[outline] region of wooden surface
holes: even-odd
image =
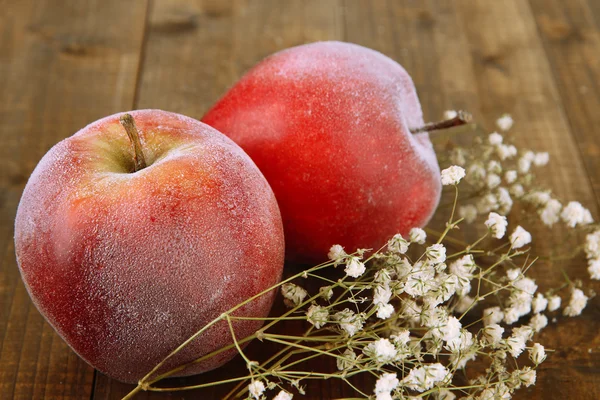
[[[26,180],[40,158],[53,144],[102,116],[135,108],[160,108],[200,118],[210,105],[251,66],[264,57],[280,49],[317,40],[347,40],[379,50],[402,64],[414,79],[427,120],[438,119],[444,110],[461,108],[471,111],[479,122],[490,128],[500,113],[510,112],[517,122],[519,143],[552,154],[545,182],[564,200],[580,200],[599,219],[600,195],[600,3],[595,0],[505,0],[501,1],[401,0],[376,1],[342,0],[258,0],[254,1],[198,0],[92,0],[0,0],[0,397],[22,399],[118,399],[132,387],[110,380],[81,361],[44,321],[30,301],[19,275],[14,256],[13,225],[16,208]],[[558,349],[539,370],[537,386],[520,392],[519,399],[599,399],[600,391],[600,298],[594,298],[580,318],[564,320],[547,328],[538,339],[548,347]],[[312,382],[307,398],[331,398],[353,395],[351,391],[334,381]],[[140,394],[139,399],[182,398],[218,398],[222,392],[209,390],[174,394]],[[556,270],[536,271],[539,285],[555,286],[562,278]],[[587,276],[583,262],[574,262],[569,266],[571,275]],[[550,245],[559,239],[547,236],[536,239]],[[599,283],[586,281],[587,286],[599,291]]]

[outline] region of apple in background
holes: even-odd
[[[141,110],[119,119],[123,114],[110,116],[95,122],[54,146],[41,160],[27,183],[16,215],[15,236],[16,254],[23,281],[40,312],[74,350],[91,365],[111,377],[121,381],[135,383],[181,343],[210,321],[245,299],[277,283],[282,273],[284,253],[283,227],[276,200],[266,180],[250,158],[232,141],[209,126],[188,117],[158,110]],[[185,363],[232,342],[226,322],[221,322],[211,328],[166,364],[166,368]],[[274,291],[245,306],[236,315],[263,317],[270,312]],[[231,351],[179,372],[179,377],[214,369],[228,360],[237,352]],[[235,321],[236,338],[244,338],[261,327],[258,321]],[[137,144],[135,154],[124,127]]]
[[[276,195],[282,215],[286,239],[286,258],[303,263],[322,262],[332,244],[340,244],[350,251],[360,248],[378,248],[396,233],[407,234],[412,227],[423,226],[428,222],[438,204],[441,190],[439,166],[427,132],[412,134],[411,129],[418,131],[423,125],[422,110],[411,78],[399,64],[378,52],[353,44],[337,42],[319,42],[283,50],[263,60],[236,83],[206,114],[202,120],[230,137],[249,154],[268,180]]]

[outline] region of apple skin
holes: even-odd
[[[429,221],[439,202],[441,187],[439,166],[427,133],[412,135],[408,129],[423,126],[422,112],[413,82],[407,72],[396,62],[376,51],[352,44],[337,42],[319,42],[288,49],[267,57],[240,79],[201,119],[230,137],[246,151],[259,167],[275,192],[282,215],[286,239],[286,259],[300,263],[322,262],[331,245],[340,244],[350,251],[360,248],[378,249],[395,233],[407,234],[411,228],[423,226]]]
[[[137,124],[148,167],[133,173],[132,146],[116,114],[94,122],[56,145],[43,157],[28,181],[18,208],[15,226],[16,255],[23,280],[35,305],[66,342],[88,363],[118,381],[135,383],[181,343],[206,324],[240,302],[277,283],[281,277],[284,255],[283,229],[276,200],[266,180],[250,158],[232,141],[211,127],[188,117],[158,110],[130,111]],[[190,361],[233,342],[227,324],[220,321],[171,360],[162,370]],[[269,313],[275,293],[271,292],[239,310],[235,315],[263,317]],[[229,351],[179,372],[175,376],[191,375],[219,367],[237,353]],[[236,337],[240,339],[254,333],[262,324],[258,321],[234,321]]]

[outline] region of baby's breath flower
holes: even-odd
[[[571,201],[564,208],[561,214],[561,219],[565,222],[567,226],[573,228],[577,225],[584,225],[593,222],[589,213],[589,210],[586,210],[580,203],[575,201]]]
[[[364,348],[363,353],[369,357],[373,358],[377,363],[384,364],[392,362],[396,357],[397,351],[395,346],[386,338],[382,338],[370,343]]]
[[[535,332],[539,332],[540,331],[547,326],[548,322],[548,321],[547,317],[543,314],[536,314],[529,320],[529,325]]]
[[[526,201],[536,206],[543,206],[551,199],[551,195],[549,191],[534,191],[530,193],[523,199]]]
[[[545,351],[544,346],[538,343],[535,343],[529,351],[529,357],[534,364],[538,365],[542,363],[546,358],[546,354]]]
[[[525,342],[530,341],[534,333],[534,329],[530,326],[526,325],[522,325],[522,326],[514,328],[512,332],[512,336],[518,336],[523,338]]]
[[[599,280],[600,280],[600,259],[596,258],[597,259],[593,259],[589,260],[589,264],[588,269],[587,269],[592,279]]]
[[[409,238],[410,242],[419,244],[421,245],[425,243],[427,237],[426,233],[423,229],[416,227],[410,230],[409,234]]]
[[[532,300],[532,312],[535,314],[539,313],[543,311],[547,308],[548,304],[548,300],[540,293],[538,293],[536,297]]]
[[[522,353],[525,348],[525,340],[522,336],[518,335],[512,335],[505,340],[505,344],[509,353],[515,358],[516,358]]]
[[[508,278],[510,281],[514,281],[521,276],[521,270],[518,268],[514,268],[506,271],[506,274]]]
[[[501,182],[501,179],[497,174],[491,173],[487,176],[486,181],[486,183],[487,187],[491,189],[495,188],[499,186]]]
[[[540,213],[540,217],[543,223],[548,226],[551,226],[560,220],[560,212],[562,208],[562,204],[558,200],[554,199],[549,199]]]
[[[553,295],[548,298],[548,311],[554,311],[558,309],[561,305],[561,298],[557,295]]]
[[[581,314],[582,310],[587,306],[588,297],[579,289],[572,289],[572,294],[569,303],[563,311],[563,315],[573,317]]]
[[[357,357],[355,353],[352,349],[346,349],[342,355],[342,357],[336,359],[336,365],[338,370],[342,371],[348,369],[350,369],[355,363],[355,361]]]
[[[499,174],[502,172],[502,168],[501,164],[497,161],[496,160],[492,160],[488,162],[487,169],[490,172],[494,174]]]
[[[400,254],[403,254],[407,252],[409,247],[410,243],[403,238],[401,234],[395,234],[389,241],[387,245],[388,251]]]
[[[327,308],[322,307],[318,305],[311,305],[307,312],[307,321],[313,325],[314,325],[316,329],[319,329],[327,323],[329,316],[329,312]]]
[[[464,219],[469,224],[475,221],[476,217],[477,219],[478,212],[477,208],[473,205],[469,204],[470,205],[460,206],[458,209],[458,213],[459,217]]]
[[[306,290],[301,287],[296,285],[292,283],[286,283],[282,285],[281,290],[285,302],[288,307],[299,306],[308,294]]]
[[[333,295],[333,290],[331,286],[324,286],[319,288],[319,296],[326,300],[330,300]]]
[[[374,287],[373,303],[376,305],[389,303],[390,300],[392,295],[392,292],[389,286],[390,285],[385,284],[383,285],[378,285]]]
[[[405,345],[409,342],[410,338],[410,334],[409,330],[405,329],[403,329],[390,336],[390,339],[397,345]]]
[[[540,153],[536,153],[533,162],[536,166],[544,166],[548,164],[549,160],[549,153],[545,152],[538,152]]]
[[[350,257],[349,261],[347,262],[346,267],[344,270],[347,275],[351,277],[356,278],[360,277],[366,270],[365,264],[361,262],[358,257]]]
[[[458,184],[463,177],[465,177],[465,169],[459,166],[454,165],[441,171],[441,177],[442,185],[454,185]]]
[[[456,395],[450,390],[448,389],[440,389],[438,393],[437,394],[437,399],[440,400],[454,400],[456,399]]]
[[[453,110],[445,110],[443,114],[444,119],[452,119],[456,117],[457,117],[458,114],[457,111]]]
[[[504,214],[508,214],[512,208],[513,204],[513,201],[508,190],[503,187],[497,189],[496,195],[498,202],[499,207],[498,209],[500,213]]]
[[[504,318],[504,314],[500,307],[496,306],[488,308],[486,308],[483,312],[483,322],[485,326],[487,326],[501,322]]]
[[[387,393],[388,394],[394,390],[399,385],[399,381],[395,373],[385,373],[380,376],[376,383],[374,391],[375,394]]]
[[[386,319],[392,316],[394,312],[394,308],[392,304],[379,304],[377,307],[377,312],[376,314],[377,318],[382,319]]]
[[[514,196],[518,198],[520,198],[524,196],[525,192],[524,187],[520,184],[515,184],[510,187],[509,192]]]
[[[461,166],[465,165],[467,161],[465,155],[465,151],[461,148],[457,147],[452,150],[452,151],[450,155],[450,160],[452,164]]]
[[[510,240],[513,249],[518,249],[530,243],[532,239],[531,234],[524,229],[520,226],[517,227],[510,236]]]
[[[493,346],[499,344],[502,338],[502,334],[504,333],[504,328],[499,325],[494,323],[486,326],[482,331],[482,335],[485,342]]]
[[[332,316],[334,320],[338,321],[340,327],[351,337],[355,335],[359,331],[363,328],[363,320],[360,315],[355,314],[354,312],[347,308],[342,311],[338,312]]]
[[[514,183],[517,179],[518,175],[516,170],[510,170],[505,172],[504,177],[505,181],[509,184],[510,184]]]
[[[486,170],[482,164],[478,163],[473,163],[468,167],[466,175],[466,180],[471,184],[476,186],[480,186],[484,180],[487,174]]]
[[[518,169],[519,173],[524,174],[528,173],[531,167],[531,160],[525,157],[521,157],[518,161]]]
[[[466,311],[477,303],[477,300],[467,295],[466,295],[459,297],[458,301],[455,306],[454,311],[457,313],[462,313],[466,312]]]
[[[512,127],[514,122],[512,118],[509,114],[503,114],[500,118],[496,120],[496,124],[500,130],[504,131],[508,131]]]
[[[328,258],[332,261],[334,261],[336,265],[337,265],[343,262],[345,257],[347,257],[347,255],[342,246],[338,244],[339,245],[333,245],[330,249],[329,253],[328,254]]]
[[[503,143],[503,136],[495,131],[488,136],[488,140],[491,145],[499,145]]]
[[[590,234],[586,235],[585,251],[588,259],[596,258],[600,258],[600,229]]]
[[[248,390],[251,395],[257,400],[262,396],[262,394],[265,390],[265,386],[263,382],[258,380],[256,380],[251,382],[248,386]]]
[[[513,145],[508,145],[503,144],[496,146],[496,151],[499,158],[503,161],[507,159],[511,159],[517,155],[517,150],[515,146]]]
[[[293,396],[293,395],[288,392],[284,390],[282,390],[272,399],[275,400],[292,400]]]
[[[420,367],[416,367],[411,370],[407,376],[401,382],[411,389],[419,392],[423,392],[432,388],[436,384],[445,380],[450,376],[450,372],[440,363],[435,363]]]
[[[502,216],[494,212],[491,212],[488,217],[489,218],[485,221],[485,225],[489,228],[491,232],[493,237],[500,239],[504,236],[506,232],[506,228],[508,224],[506,216]]]
[[[494,194],[489,193],[479,199],[476,204],[478,212],[482,214],[485,214],[498,209],[499,207],[498,200]]]
[[[521,383],[528,387],[534,384],[535,384],[536,378],[536,371],[531,369],[530,367],[524,367],[521,371],[517,370],[519,379]]]
[[[433,244],[426,249],[426,255],[428,260],[433,263],[436,264],[445,262],[446,258],[446,249],[443,244]]]

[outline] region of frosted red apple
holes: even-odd
[[[286,256],[297,262],[321,262],[332,244],[341,244],[352,251],[358,248],[378,248],[395,233],[407,234],[411,227],[426,225],[438,203],[441,190],[439,166],[427,133],[411,134],[410,129],[423,126],[422,110],[411,78],[399,64],[378,52],[356,45],[337,42],[320,42],[285,50],[268,57],[252,69],[223,96],[202,120],[229,136],[249,154],[264,174],[274,191],[281,210],[286,238]]]
[[[243,300],[275,284],[282,273],[284,240],[279,210],[269,185],[252,161],[236,144],[209,126],[187,117],[158,110],[131,111],[139,130],[147,167],[134,173],[133,149],[117,115],[101,119],[54,146],[39,163],[26,186],[17,213],[15,231],[16,254],[23,279],[36,306],[69,345],[92,366],[112,377],[125,382],[136,382],[178,345],[211,320]],[[171,366],[192,360],[232,342],[226,324],[220,323],[210,329],[166,366]],[[238,311],[237,315],[266,316],[274,299],[272,292]],[[180,372],[177,376],[184,376],[216,368],[235,354],[230,352]],[[260,321],[235,322],[237,338],[245,337],[260,328]]]

